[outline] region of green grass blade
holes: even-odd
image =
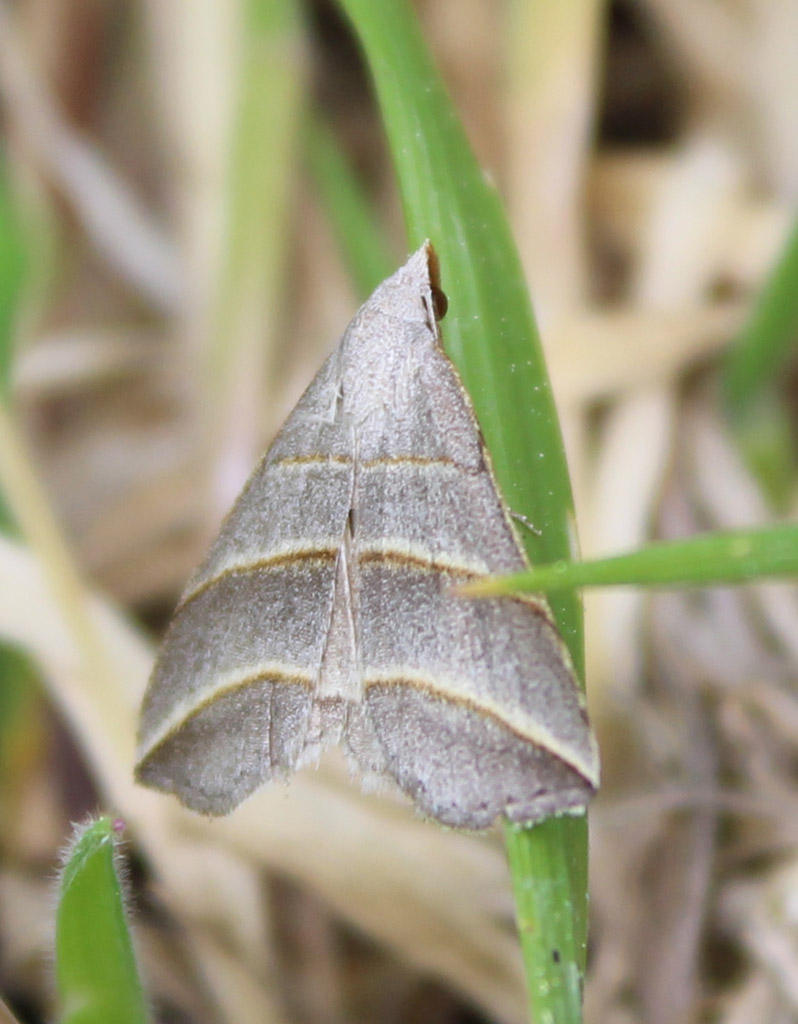
[[[361,297],[365,299],[395,268],[395,262],[391,257],[384,242],[376,212],[365,196],[361,185],[357,182],[352,169],[334,134],[326,124],[310,116],[306,134],[307,156],[312,174],[337,240]]]
[[[792,431],[792,419],[781,390],[785,365],[791,359],[794,365],[798,350],[798,222],[796,222],[782,254],[767,280],[747,322],[728,355],[722,381],[726,410],[737,437],[744,458],[777,508],[786,508],[794,492],[798,463]]]
[[[61,873],[56,926],[56,978],[62,1013],[61,1024],[143,1024],[149,1019],[125,914],[122,886],[115,860],[116,826],[110,818],[102,817],[79,828]]]
[[[410,6],[403,0],[341,0],[363,45],[373,78],[400,185],[411,248],[429,236],[440,255],[443,286],[450,300],[450,318],[444,323],[444,341],[472,397],[505,496],[512,509],[527,516],[541,532],[525,537],[532,562],[569,557],[573,505],[560,434],[521,266],[498,195],[486,181],[424,45]],[[513,876],[520,933],[534,1020],[581,1021],[580,982],[585,953],[587,832],[584,819],[551,819],[534,829],[507,829],[508,855]],[[581,608],[573,593],[558,594],[553,609],[580,673],[583,665]]]
[[[632,553],[586,562],[561,561],[536,567],[530,572],[478,583],[467,588],[471,592],[485,595],[520,592],[549,592],[571,588],[618,585],[682,587],[724,585],[771,577],[798,576],[798,524],[790,523],[766,528],[704,534],[682,540],[656,543]]]
[[[795,355],[798,347],[798,246],[798,222],[796,222],[779,259],[766,282],[746,324],[729,353],[724,373],[724,396],[731,416],[744,415],[746,408],[763,388],[772,382],[774,375],[789,355]]]
[[[15,805],[13,790],[18,786],[15,768],[24,761],[23,751],[31,736],[31,723],[36,717],[36,675],[27,657],[15,649],[0,643],[0,810],[8,813]],[[29,255],[20,218],[8,180],[4,155],[0,148],[0,404],[5,404],[11,397],[15,340],[14,326],[25,281]],[[17,536],[17,530],[3,493],[0,487],[0,535]]]
[[[24,283],[27,263],[27,252],[22,228],[7,177],[4,154],[0,148],[0,402],[6,403],[11,395],[15,337],[14,324]],[[4,495],[0,488],[0,534],[14,535],[13,520]]]
[[[14,336],[13,324],[25,275],[27,252],[18,213],[13,200],[5,170],[4,155],[0,149],[0,397],[7,398],[10,394]]]

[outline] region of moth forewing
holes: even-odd
[[[137,778],[147,784],[173,793],[195,810],[216,814],[229,811],[264,781],[285,775],[339,741],[364,774],[394,780],[421,812],[449,825],[483,829],[501,813],[520,823],[584,808],[598,783],[598,759],[580,690],[546,603],[533,597],[471,598],[455,594],[456,583],[526,569],[527,562],[498,489],[469,398],[441,345],[437,317],[441,304],[432,247],[427,242],[362,305],[334,352],[305,392],[241,495],[181,602],[163,644],[143,705]]]

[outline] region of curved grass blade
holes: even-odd
[[[115,860],[117,824],[107,817],[102,817],[78,828],[61,873],[56,926],[56,978],[62,1013],[61,1024],[143,1024],[149,1019],[125,914],[122,885]]]
[[[537,567],[529,572],[463,586],[461,591],[485,596],[521,592],[549,592],[572,588],[625,585],[670,587],[726,585],[767,578],[798,576],[798,524],[790,523],[761,529],[721,532],[701,535],[682,540],[656,543],[635,552],[587,562],[560,561]]]
[[[770,274],[745,326],[729,352],[722,381],[726,411],[737,437],[741,452],[776,509],[787,509],[794,494],[798,469],[792,425],[792,415],[782,391],[785,364],[790,360],[795,363],[798,346],[798,223],[796,222],[779,259]]]
[[[14,324],[26,275],[28,256],[18,210],[14,202],[6,172],[5,155],[0,148],[0,402],[5,402],[11,397],[15,337]],[[13,531],[13,520],[3,493],[0,488],[0,533],[11,535]]]
[[[360,296],[364,301],[379,284],[393,273],[396,264],[389,253],[377,224],[376,211],[367,200],[339,143],[329,126],[311,114],[308,119],[305,138],[309,165],[328,217]]]
[[[341,0],[363,45],[374,82],[401,190],[411,249],[429,236],[440,256],[443,280],[452,312],[444,327],[444,340],[471,396],[493,460],[501,488],[511,508],[526,515],[541,531],[525,538],[532,562],[570,556],[572,501],[561,438],[521,266],[498,195],[485,179],[423,42],[411,9],[404,0]],[[514,885],[520,935],[534,1020],[581,1021],[581,978],[585,963],[587,830],[584,819],[551,819],[533,829],[507,829],[506,838]],[[552,607],[581,676],[583,663],[581,608],[573,593],[562,593]]]
[[[15,206],[5,171],[5,156],[0,148],[0,394],[4,399],[10,395],[14,336],[13,325],[25,276],[27,253],[18,211]]]

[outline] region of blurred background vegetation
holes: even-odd
[[[158,637],[182,586],[252,465],[369,288],[407,254],[390,162],[358,49],[334,2],[20,0],[0,3],[0,370],[5,404],[0,423],[4,516],[0,571],[0,993],[24,1023],[52,1019],[53,872],[71,822],[100,807],[127,820],[138,953],[157,1020],[173,1022],[507,1022],[525,1020],[523,984],[501,836],[467,836],[429,827],[389,798],[361,795],[336,759],[256,796],[229,819],[209,823],[131,784],[136,711]],[[592,557],[705,530],[765,524],[796,513],[795,219],[798,194],[798,2],[794,0],[423,0],[414,7],[483,166],[503,193],[526,268],[568,448],[583,555]],[[604,756],[604,786],[591,811],[591,931],[585,1017],[601,1022],[798,1021],[798,595],[791,584],[677,593],[604,592],[586,598],[589,702]],[[27,546],[13,539],[24,517]]]

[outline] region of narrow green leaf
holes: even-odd
[[[56,926],[56,978],[62,1013],[61,1024],[146,1024],[148,1015],[125,914],[121,881],[115,860],[115,844],[117,840],[117,824],[109,817],[102,817],[78,828],[61,873]]]
[[[440,256],[443,287],[450,299],[450,315],[444,326],[444,341],[472,398],[505,496],[512,509],[527,516],[541,531],[525,538],[532,562],[571,555],[572,499],[560,434],[522,269],[499,198],[477,163],[425,46],[407,0],[340,0],[363,45],[374,82],[400,186],[411,248],[429,236]],[[585,818],[551,819],[533,829],[506,829],[532,1016],[537,1021],[577,1022],[581,1020],[581,979],[585,961],[587,832]],[[573,593],[562,592],[552,606],[581,675],[583,663],[581,608]]]
[[[772,577],[798,576],[798,524],[788,523],[761,529],[705,534],[682,540],[656,543],[632,553],[586,562],[560,561],[536,567],[530,572],[490,580],[463,587],[463,591],[484,595],[524,592],[546,592],[583,587],[619,585],[684,587],[722,585]]]
[[[766,493],[777,508],[787,508],[794,492],[798,463],[793,433],[793,416],[782,389],[785,367],[790,360],[795,364],[798,347],[798,223],[796,222],[779,259],[768,278],[745,326],[731,348],[725,365],[722,383],[726,410],[737,437],[741,452]]]
[[[26,256],[23,234],[5,171],[4,155],[0,149],[0,396],[5,398],[10,394],[14,339],[13,325],[25,272]]]
[[[0,149],[0,402],[7,401],[11,393],[15,337],[14,332],[14,323],[25,276],[27,254],[21,225],[7,177],[4,154]],[[13,535],[15,531],[13,521],[5,496],[0,490],[0,534]]]
[[[723,388],[728,410],[732,416],[743,415],[748,404],[753,401],[763,388],[768,386],[786,359],[798,353],[798,242],[798,222],[796,222],[779,259],[768,277],[748,320],[729,353],[724,372]]]
[[[311,117],[307,127],[306,139],[309,164],[323,203],[360,295],[364,299],[396,268],[384,243],[375,209],[364,195],[362,185],[356,181],[353,171],[335,136],[328,126],[317,118]]]

